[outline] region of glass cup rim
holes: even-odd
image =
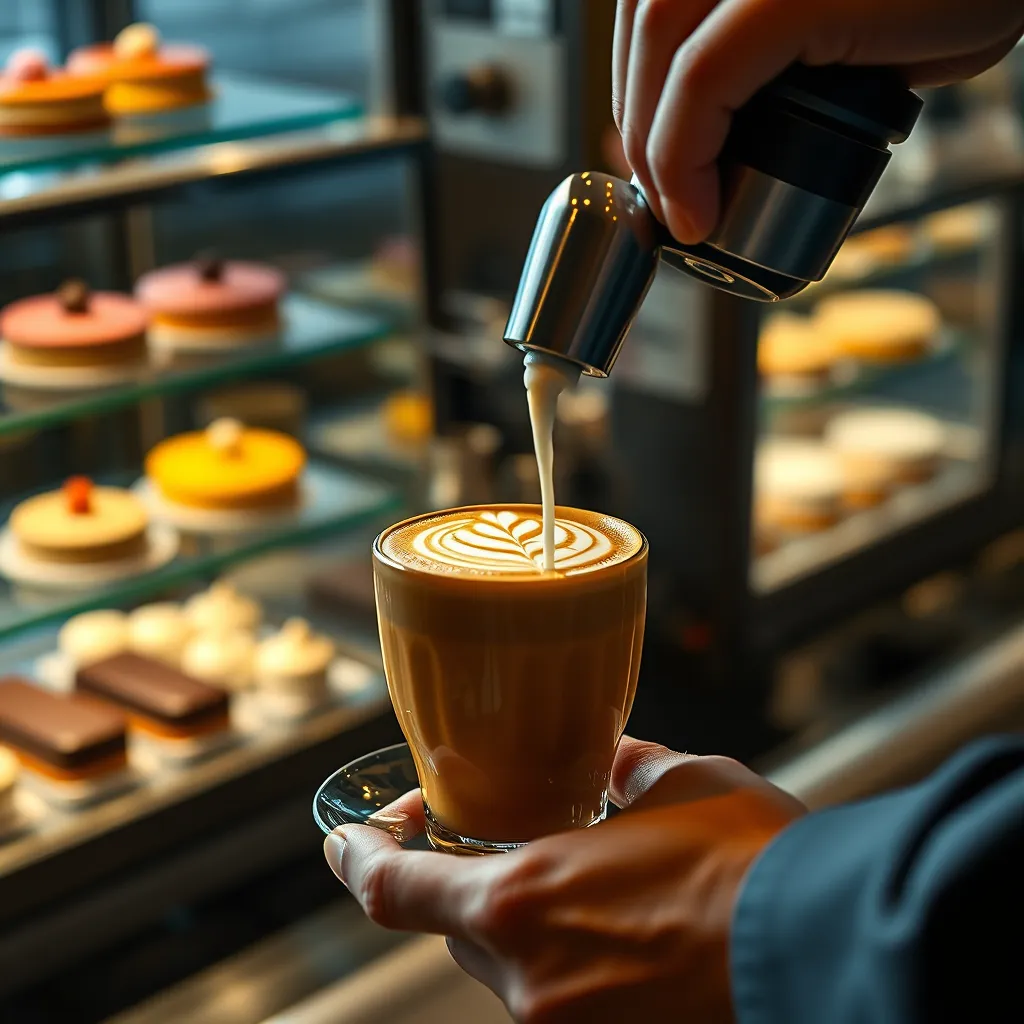
[[[391,532],[421,520],[450,513],[492,509],[499,507],[494,503],[480,503],[419,513],[387,526],[374,539],[372,549],[374,563],[404,574],[457,586],[462,584],[515,585],[530,583],[534,588],[541,586],[547,587],[581,585],[586,581],[597,582],[604,575],[602,571],[569,575],[563,573],[540,571],[536,574],[524,573],[503,575],[482,573],[441,573],[406,565],[385,554],[381,547],[382,542]],[[640,546],[627,558],[606,567],[608,571],[625,569],[648,557],[649,545],[646,535],[631,523],[614,515],[559,505],[555,511],[563,509],[601,515],[625,524],[640,537]],[[541,513],[541,506],[536,503],[519,502],[515,503],[501,503],[500,508],[510,510],[531,509]]]

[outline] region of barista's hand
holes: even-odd
[[[968,78],[990,67],[1009,52],[1024,30],[1024,9],[1019,0],[618,0],[613,63],[613,112],[624,141],[625,154],[658,215],[682,242],[700,242],[713,228],[718,216],[718,181],[715,163],[730,126],[732,114],[760,88],[797,59],[811,65],[842,63],[900,67],[910,85],[937,85]]]
[[[736,762],[720,757],[693,757],[624,737],[613,769],[612,796],[627,811],[599,827],[550,836],[511,854],[477,858],[403,850],[387,832],[364,826],[349,826],[327,838],[324,850],[334,872],[345,882],[373,921],[390,928],[446,935],[452,955],[466,971],[496,992],[517,1020],[526,1024],[560,1024],[623,1019],[700,1021],[704,1024],[732,1020],[728,959],[729,928],[735,900],[748,867],[771,838],[804,811],[799,803]],[[422,821],[422,802],[414,793],[391,806],[393,820],[406,815],[406,836]]]

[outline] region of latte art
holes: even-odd
[[[437,572],[509,575],[539,574],[544,571],[543,523],[540,510],[533,505],[517,508],[468,508],[425,517],[400,527],[384,537],[382,548],[387,556],[408,567]],[[564,574],[586,573],[624,560],[640,549],[643,537],[624,523],[598,514],[573,511],[579,518],[557,518],[555,525],[555,571]]]
[[[421,556],[458,568],[512,572],[534,572],[543,568],[543,533],[541,520],[508,510],[488,511],[461,519],[448,520],[428,528],[414,538],[413,547]],[[563,571],[595,563],[607,557],[612,547],[609,539],[581,524],[556,519],[555,538],[555,569]]]

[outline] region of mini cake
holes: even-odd
[[[835,349],[815,327],[812,319],[782,312],[767,319],[762,329],[758,343],[758,365],[760,373],[769,380],[773,387],[798,390],[808,389],[827,383],[835,357]]]
[[[0,135],[46,135],[94,130],[105,127],[109,119],[103,103],[105,84],[100,80],[74,76],[50,68],[44,55],[32,50],[18,50],[11,56],[0,78]]]
[[[46,562],[84,564],[104,563],[141,556],[146,551],[148,518],[145,508],[131,492],[119,488],[95,486],[83,476],[70,479],[60,491],[48,492],[23,501],[13,510],[9,524],[20,551],[30,558]]]
[[[150,452],[145,461],[146,474],[163,498],[172,503],[190,508],[222,511],[281,510],[296,506],[299,494],[299,482],[305,462],[305,454],[300,444],[287,435],[273,431],[244,427],[235,420],[217,420],[204,431],[183,434],[163,441]]]
[[[833,417],[825,430],[825,442],[841,461],[848,502],[862,506],[877,503],[895,485],[924,482],[936,473],[946,442],[946,431],[941,421],[929,415],[910,409],[873,408],[849,411]]]
[[[388,435],[393,442],[400,445],[420,445],[426,442],[432,435],[434,423],[433,405],[429,396],[415,391],[399,391],[386,398],[383,409],[383,415]]]
[[[128,617],[125,613],[117,610],[98,610],[80,614],[68,620],[62,627],[58,635],[58,649],[75,667],[95,662],[128,649],[130,644]]]
[[[765,531],[778,531],[785,534],[803,534],[821,531],[835,524],[840,517],[843,479],[837,458],[820,443],[800,440],[777,440],[766,443],[758,453],[755,474],[756,501],[758,526]]]
[[[379,292],[405,297],[414,295],[419,285],[419,253],[413,241],[405,237],[388,238],[375,250],[370,267],[370,282],[372,287]]]
[[[15,754],[10,750],[4,747],[0,747],[0,834],[10,830],[17,817],[17,810],[15,800],[16,787],[19,774],[19,763]]]
[[[285,277],[272,267],[250,262],[228,261],[207,257],[153,271],[141,277],[136,286],[136,296],[152,317],[151,341],[158,346],[193,350],[233,348],[270,342],[277,338],[281,327],[279,302],[286,289]]]
[[[845,293],[827,298],[818,303],[814,315],[815,327],[840,355],[876,363],[898,363],[912,361],[921,357],[933,346],[941,326],[941,317],[935,304],[924,296],[909,292],[864,290]]]
[[[833,280],[852,280],[865,275],[882,266],[890,266],[902,264],[913,254],[915,242],[913,231],[907,225],[895,224],[851,236],[846,240],[834,259],[827,276]]]
[[[58,803],[75,804],[95,800],[125,787],[128,782],[126,747],[126,722],[124,716],[115,709],[88,698],[56,695],[41,690],[19,678],[8,677],[0,681],[0,740],[14,750],[23,770],[23,777],[44,796]]]
[[[143,606],[133,611],[128,618],[130,647],[135,653],[153,658],[174,666],[179,665],[183,650],[193,631],[192,625],[181,608],[172,602],[161,602]]]
[[[255,665],[255,679],[264,709],[272,716],[284,718],[303,717],[329,701],[328,670],[335,653],[334,644],[329,638],[315,633],[304,619],[292,619],[287,621],[279,632],[263,641],[256,652]]]
[[[194,631],[254,630],[259,624],[262,617],[260,605],[255,601],[239,593],[229,581],[216,581],[208,590],[192,596],[185,604],[185,613]]]
[[[256,642],[252,632],[237,628],[209,630],[195,635],[183,651],[181,666],[186,673],[209,684],[231,691],[238,691],[251,687],[253,680],[253,670],[256,651]]]
[[[210,63],[209,53],[200,47],[181,44],[162,44],[157,30],[151,25],[140,23],[126,27],[111,44],[97,44],[76,49],[68,58],[67,67],[71,74],[103,79],[106,84],[105,106],[108,112],[116,116],[149,115],[206,103],[211,95],[206,79]]]
[[[123,653],[79,669],[76,678],[76,689],[119,706],[129,715],[133,736],[147,744],[159,755],[171,761],[191,760],[221,746],[231,738],[227,697],[224,691],[193,678],[162,662],[132,653]]]
[[[930,215],[923,220],[922,227],[925,236],[938,253],[952,253],[970,249],[975,247],[991,234],[995,225],[991,207],[981,203],[973,203],[953,207]]]
[[[143,308],[129,296],[111,292],[91,292],[81,281],[68,281],[54,294],[29,297],[10,304],[0,314],[0,332],[12,363],[47,369],[80,369],[112,366],[127,367],[144,362],[146,352],[147,316]]]

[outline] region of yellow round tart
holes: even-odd
[[[44,561],[74,563],[98,563],[142,555],[146,548],[147,513],[141,502],[130,492],[119,488],[94,486],[84,477],[70,479],[61,490],[38,495],[19,504],[10,516],[10,527],[24,555]]]
[[[297,502],[299,479],[305,463],[305,454],[300,444],[288,435],[270,430],[243,427],[238,421],[223,419],[215,422],[204,431],[186,433],[161,442],[147,456],[145,464],[146,474],[163,497],[169,501],[192,508],[238,511],[286,507]]]

